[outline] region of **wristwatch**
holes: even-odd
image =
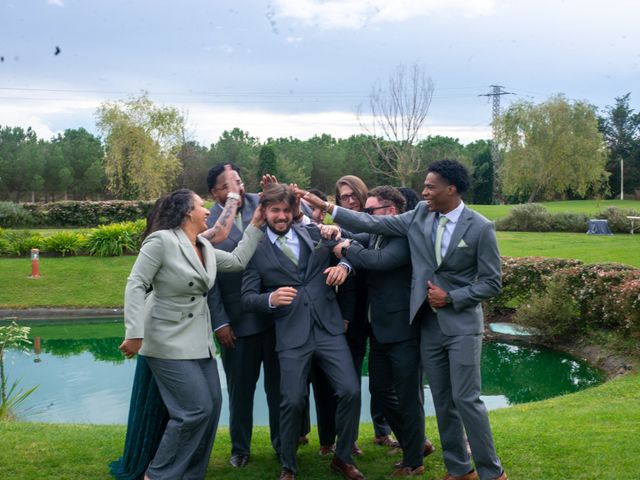
[[[447,305],[451,305],[453,302],[453,300],[449,294],[447,292],[446,298],[445,296],[445,301]]]

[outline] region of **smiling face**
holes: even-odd
[[[269,228],[275,233],[279,235],[285,235],[289,230],[293,222],[292,207],[287,202],[281,201],[283,202],[272,203],[265,206],[265,212],[266,222]]]
[[[422,195],[428,206],[430,211],[438,212],[445,214],[456,208],[460,201],[460,199],[455,186],[450,184],[438,174],[434,172],[429,172],[426,177],[424,183],[424,187]]]
[[[200,196],[194,193],[193,198],[193,206],[191,210],[187,213],[186,221],[191,221],[197,233],[200,233],[208,229],[207,228],[206,221],[211,212],[206,208],[204,202]]]
[[[339,186],[338,190],[339,192],[339,205],[350,210],[359,212],[362,211],[363,206],[350,186],[344,184]]]

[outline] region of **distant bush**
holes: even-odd
[[[90,255],[103,257],[123,255],[125,253],[135,253],[139,251],[140,242],[135,239],[140,237],[137,228],[137,224],[133,222],[127,222],[100,226],[92,230],[88,233],[85,248]]]
[[[46,252],[58,254],[62,256],[73,255],[77,255],[84,246],[86,242],[86,238],[83,234],[75,232],[58,232],[44,239],[44,247]]]
[[[34,218],[30,211],[21,204],[10,202],[0,202],[0,227],[10,227],[33,226],[34,222]]]
[[[71,227],[95,227],[101,225],[129,221],[135,221],[139,219],[145,219],[154,202],[146,201],[104,201],[100,202],[86,201],[65,201],[41,204],[31,203],[21,204],[25,210],[31,212],[32,218],[32,223],[26,226]]]
[[[9,241],[5,238],[6,232],[4,229],[0,227],[0,255],[3,255],[9,253]]]
[[[531,203],[532,204],[517,205],[510,209],[506,217],[496,220],[496,229],[504,231],[517,231],[540,232],[551,231],[552,217],[550,213],[540,204]]]
[[[578,213],[560,212],[562,213],[551,214],[551,230],[555,232],[564,232],[585,233],[588,228],[589,215]]]
[[[632,209],[622,209],[615,207],[610,207],[599,212],[596,216],[596,218],[607,220],[610,230],[614,233],[629,233],[631,228],[631,221],[626,216],[635,216],[640,217],[640,212]]]

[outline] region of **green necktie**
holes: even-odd
[[[438,267],[442,261],[442,257],[441,253],[443,236],[445,229],[445,225],[449,219],[445,216],[441,215],[439,219],[436,233],[435,242],[435,254]]]
[[[235,223],[238,229],[242,232],[243,230],[243,226],[242,217],[240,212],[238,212],[235,218]]]
[[[286,237],[283,235],[279,236],[278,237],[278,241],[280,245],[281,250],[297,267],[298,263],[298,260],[293,251],[287,244],[286,241]]]

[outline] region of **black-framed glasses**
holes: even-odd
[[[353,200],[357,200],[357,198],[355,194],[344,194],[339,196],[338,197],[338,198],[342,204],[343,203],[346,202],[353,199]]]
[[[368,214],[372,214],[376,211],[382,209],[390,208],[390,205],[385,205],[383,206],[364,208],[363,211]]]

